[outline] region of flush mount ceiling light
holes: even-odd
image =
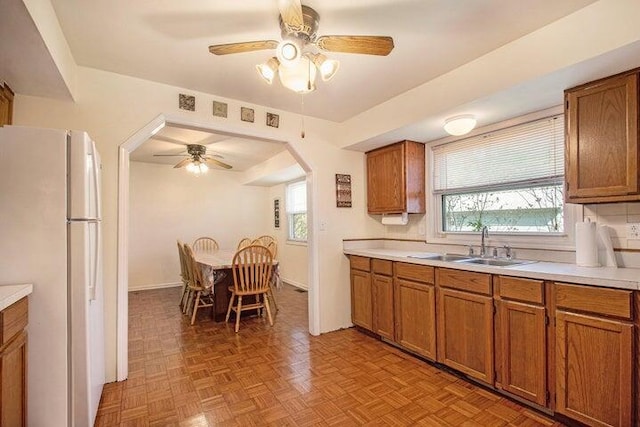
[[[216,55],[223,55],[261,50],[276,49],[276,55],[265,62],[256,66],[258,73],[268,84],[272,84],[277,72],[284,87],[298,93],[307,93],[315,90],[315,76],[319,73],[323,81],[328,81],[335,75],[339,67],[339,61],[328,58],[317,50],[344,53],[353,53],[386,56],[394,49],[393,38],[386,36],[361,36],[353,35],[331,36],[316,36],[320,17],[318,13],[310,7],[302,5],[300,0],[278,0],[280,15],[279,20],[282,38],[280,42],[273,40],[268,40],[223,44],[209,46],[209,51]],[[302,77],[306,78],[306,82],[301,83]]]
[[[474,128],[476,124],[476,120],[474,116],[470,114],[466,114],[452,117],[445,120],[444,126],[444,130],[451,135],[460,136],[468,133]]]

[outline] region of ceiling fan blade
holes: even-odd
[[[386,56],[393,50],[394,46],[392,37],[384,36],[334,36],[321,36],[316,40],[316,44],[320,49],[334,52],[351,53]]]
[[[185,166],[193,160],[189,157],[189,158],[184,159],[177,163],[174,167],[175,168],[181,168]]]
[[[210,157],[206,157],[205,160],[207,163],[211,163],[217,165],[226,169],[230,169],[233,167],[232,166],[226,163],[220,161],[216,159]]]
[[[186,151],[185,153],[177,154],[153,154],[154,157],[174,156],[183,156],[187,155]]]
[[[304,24],[301,1],[299,0],[278,0],[278,6],[280,11],[280,15],[282,20],[290,32],[297,32],[301,30]]]
[[[262,50],[273,49],[277,48],[278,42],[273,40],[263,40],[261,41],[257,41],[222,44],[209,46],[210,53],[217,55],[222,55],[240,53]]]

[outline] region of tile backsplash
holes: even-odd
[[[602,225],[606,225],[611,228],[611,235],[614,248],[627,249],[640,249],[640,239],[627,239],[627,223],[640,223],[640,202],[628,203],[593,204],[584,206],[584,214],[585,220],[588,219]]]

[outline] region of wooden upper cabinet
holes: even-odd
[[[425,146],[421,143],[410,141],[402,141],[397,143],[371,151],[367,153],[367,198],[368,212],[373,214],[394,213],[425,213]]]
[[[5,84],[0,86],[0,126],[8,125],[12,124],[13,106],[13,102],[14,94],[12,90]]]
[[[591,203],[640,200],[638,158],[638,69],[630,72],[587,84],[565,91],[566,143],[565,161],[566,201],[572,203]]]

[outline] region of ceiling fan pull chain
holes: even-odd
[[[303,139],[305,138],[305,134],[304,113],[304,94],[300,94],[301,98],[301,138]]]

